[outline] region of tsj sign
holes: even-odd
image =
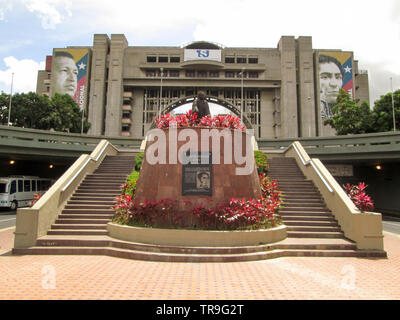
[[[215,49],[185,49],[184,52],[184,61],[201,60],[210,60],[214,61],[221,62],[221,50]]]

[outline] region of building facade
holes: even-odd
[[[360,71],[351,51],[312,49],[312,37],[282,36],[276,48],[231,48],[208,42],[194,42],[184,46],[171,47],[129,46],[124,34],[94,34],[93,47],[68,47],[64,49],[53,49],[53,55],[46,58],[46,69],[38,73],[37,93],[52,95],[57,92],[71,94],[81,107],[86,109],[91,127],[89,133],[94,135],[144,137],[158,115],[165,110],[191,100],[200,90],[206,92],[209,102],[227,106],[238,115],[242,111],[248,127],[254,129],[256,138],[262,139],[328,136],[336,133],[330,127],[324,126],[323,120],[331,115],[329,111],[338,88],[343,88],[355,98],[369,101],[368,75],[366,71]],[[74,61],[67,67],[68,61]],[[64,80],[70,82],[62,84]]]

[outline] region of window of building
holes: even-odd
[[[237,78],[242,78],[242,72],[237,72]],[[247,72],[243,72],[243,78],[247,78]]]
[[[179,98],[180,94],[179,95],[179,90],[171,90],[171,96],[174,100],[175,99]]]
[[[247,58],[242,56],[241,57],[237,57],[237,63],[247,63]]]
[[[213,96],[218,97],[218,90],[210,90],[209,95]]]
[[[225,63],[234,63],[235,62],[235,58],[233,57],[225,57]]]
[[[198,71],[197,74],[198,77],[201,78],[206,78],[207,76],[207,72],[205,71]]]
[[[122,118],[126,119],[130,119],[131,117],[131,112],[129,111],[123,111]]]
[[[253,72],[249,72],[249,78],[258,78],[258,72],[252,71]]]
[[[248,61],[249,65],[250,63],[253,64],[258,64],[258,58],[256,57],[249,57]]]
[[[154,70],[146,70],[146,77],[155,77],[156,75],[156,71]]]
[[[130,130],[130,125],[124,124],[123,124],[121,129],[122,129],[123,132],[129,132]]]
[[[170,62],[173,63],[179,63],[180,61],[180,57],[173,56],[171,57],[170,58]]]
[[[171,70],[169,74],[170,77],[179,77],[179,70]]]
[[[166,70],[160,71],[162,70],[157,70],[157,76],[159,77],[163,76],[161,77],[168,77],[168,71]]]
[[[159,56],[158,58],[158,62],[163,63],[168,63],[168,56]]]
[[[225,73],[225,77],[228,78],[234,78],[235,77],[235,73],[231,71],[226,71]]]
[[[147,62],[150,63],[155,63],[157,61],[157,57],[155,56],[147,56]]]
[[[209,76],[209,77],[214,78],[218,78],[219,76],[219,72],[215,71],[210,71]]]
[[[194,77],[195,76],[195,72],[192,70],[187,70],[186,73],[186,77]]]

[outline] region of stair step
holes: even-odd
[[[283,201],[281,204],[281,206],[287,209],[288,208],[309,208],[311,209],[318,208],[322,210],[326,209],[326,205],[325,207],[324,203],[318,202],[301,202],[303,203],[289,202]]]
[[[313,250],[297,249],[275,250],[270,252],[222,255],[176,254],[161,253],[137,251],[133,250],[109,247],[81,247],[77,248],[71,247],[33,247],[29,248],[13,249],[13,254],[35,254],[44,255],[48,254],[52,255],[56,254],[65,255],[102,255],[139,260],[166,262],[228,262],[249,261],[262,260],[281,257],[289,257],[298,256],[302,257],[309,256],[332,257],[386,257],[385,252],[377,251],[338,250]]]
[[[109,219],[111,220],[113,218],[114,214],[100,214],[96,212],[92,213],[94,214],[65,214],[63,213],[58,216],[58,219]]]
[[[197,254],[232,254],[269,251],[273,250],[290,249],[323,250],[356,250],[356,244],[344,241],[342,242],[338,240],[327,242],[328,239],[322,239],[318,242],[308,243],[305,240],[304,243],[287,243],[287,240],[274,244],[267,244],[254,246],[234,247],[189,247],[179,246],[157,245],[131,242],[113,239],[108,237],[64,236],[59,236],[46,236],[42,237],[37,240],[37,245],[44,246],[59,246],[68,247],[79,246],[90,247],[97,246],[111,247],[152,252],[174,253]]]
[[[341,232],[307,232],[291,231],[287,231],[287,236],[293,238],[344,238],[344,234]]]
[[[290,198],[282,197],[282,204],[295,205],[295,204],[304,205],[302,206],[309,204],[315,204],[320,206],[324,206],[325,204],[325,203],[322,199],[318,198],[304,198],[306,199]]]
[[[306,226],[288,226],[288,227],[287,231],[289,232],[293,231],[306,232],[341,232],[340,228],[336,226],[337,227],[325,226],[312,226],[308,225]]]
[[[104,230],[92,230],[88,229],[76,230],[60,229],[58,230],[48,230],[47,234],[50,235],[107,235],[108,233],[108,231]]]
[[[103,210],[95,209],[66,209],[62,210],[61,214],[101,214],[114,214],[114,210],[110,208],[111,209],[101,209]]]
[[[52,230],[62,229],[65,230],[70,229],[79,230],[83,229],[84,230],[105,230],[107,229],[107,225],[101,224],[84,224],[80,225],[74,224],[53,224],[51,227]]]
[[[70,199],[70,200],[75,201],[83,200],[86,201],[101,201],[105,200],[112,201],[116,202],[115,201],[116,196],[114,195],[111,195],[107,196],[72,196]]]
[[[97,192],[90,190],[92,191],[85,192],[77,191],[72,195],[75,197],[85,197],[89,196],[106,197],[115,197],[115,196],[120,194],[121,193],[109,192]]]
[[[81,186],[81,185],[76,189],[78,190],[108,190],[112,191],[121,190],[121,185],[119,184],[117,185],[85,185]]]
[[[279,215],[282,217],[283,216],[318,216],[333,217],[331,212],[327,210],[325,211],[286,211],[282,209],[279,211]]]
[[[85,176],[85,179],[88,178],[94,179],[99,178],[106,179],[111,177],[119,180],[120,179],[125,179],[127,176],[127,174],[89,174]]]
[[[115,205],[116,202],[114,200],[110,200],[106,201],[107,200],[102,201],[96,200],[93,201],[89,200],[70,200],[66,203],[69,204],[76,204],[80,205],[87,204],[92,205],[90,204],[97,205],[111,205],[109,206]]]
[[[111,209],[111,205],[77,205],[73,204],[75,205],[70,204],[72,205],[67,204],[65,207],[65,209],[97,209],[102,210],[107,209]]]
[[[314,222],[318,221],[335,222],[334,218],[332,215],[316,216],[317,215],[311,216],[304,216],[300,215],[296,216],[290,215],[280,215],[280,216],[286,225],[286,222],[295,221],[305,221]]]
[[[288,226],[307,226],[312,227],[316,226],[333,227],[339,227],[338,223],[335,221],[310,221],[304,220],[292,221],[288,221],[284,219],[282,219],[285,225]]]
[[[87,219],[69,219],[65,218],[63,219],[56,219],[55,223],[58,224],[105,224],[105,225],[112,220],[110,219],[103,219],[99,218]]]
[[[286,211],[302,211],[300,210],[309,211],[325,211],[329,209],[324,205],[321,205],[317,203],[308,203],[305,205],[301,203],[300,204],[292,203],[282,203],[281,208]]]

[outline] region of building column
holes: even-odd
[[[280,138],[291,138],[298,137],[298,121],[297,98],[296,68],[296,51],[295,40],[293,36],[283,36],[280,40],[278,46],[281,56],[281,98],[280,102],[281,122]]]
[[[88,115],[88,120],[91,124],[91,126],[88,133],[92,135],[104,135],[104,119],[106,96],[106,87],[107,61],[107,57],[109,46],[109,37],[105,34],[95,34],[93,42],[92,57],[90,88]]]
[[[112,34],[111,38],[109,64],[108,82],[107,95],[105,135],[108,136],[121,136],[121,131],[122,108],[123,98],[123,67],[124,51],[128,46],[128,42],[123,34]]]
[[[310,37],[300,37],[297,39],[298,61],[298,75],[299,91],[298,93],[299,97],[298,101],[299,101],[299,136],[302,137],[316,137],[316,120],[315,106],[314,75],[313,59],[312,38]]]

